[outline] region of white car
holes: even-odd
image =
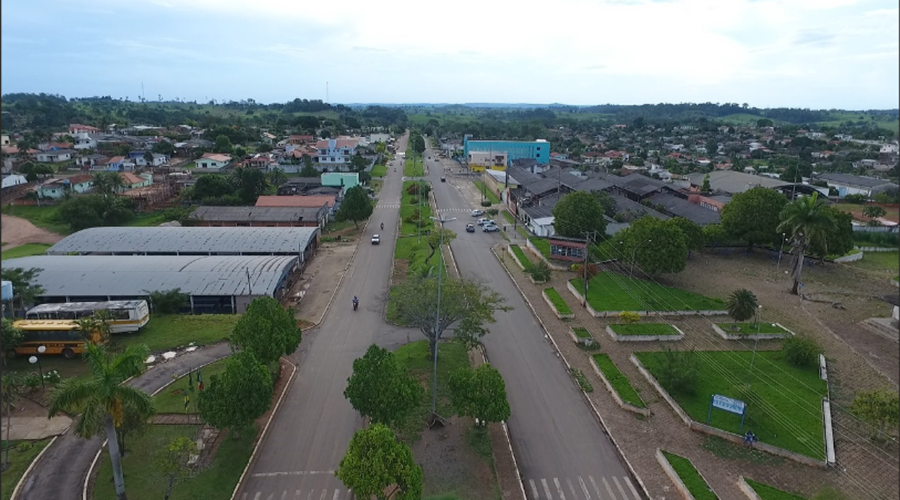
[[[471,216],[474,217],[478,217],[484,215],[484,212],[485,211],[476,209],[472,211]]]
[[[491,220],[487,218],[481,218],[477,220],[477,224],[480,226],[482,226],[490,222],[491,222]]]
[[[499,227],[494,224],[490,223],[492,224],[485,224],[483,227],[483,232],[494,232],[499,231]]]
[[[379,245],[380,243],[380,236],[379,234],[375,234],[372,236],[371,243],[374,245]]]

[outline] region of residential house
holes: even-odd
[[[151,173],[145,173],[138,175],[128,172],[124,172],[119,174],[122,181],[123,190],[135,189],[153,185],[153,177]]]
[[[304,194],[311,189],[321,187],[322,185],[321,177],[293,177],[288,178],[287,182],[278,187],[278,195],[283,196],[287,195]]]
[[[184,223],[189,226],[202,226],[225,227],[235,226],[242,227],[316,227],[323,228],[327,222],[329,209],[324,202],[320,207],[286,207],[282,206],[272,207],[214,206],[202,206],[197,208]],[[287,198],[301,198],[299,197],[283,197]]]
[[[391,139],[391,135],[386,133],[371,133],[367,138],[368,142],[373,144],[379,142],[387,143]]]
[[[2,190],[6,190],[13,187],[26,184],[28,182],[25,176],[13,174],[14,175],[4,175],[2,178]]]
[[[359,177],[359,173],[353,172],[325,172],[320,177],[322,186],[329,187],[337,187],[344,190],[349,189],[360,184]]]
[[[98,144],[96,136],[85,132],[79,133],[74,136],[75,142],[72,148],[78,150],[93,149],[97,148]]]
[[[93,154],[76,158],[75,163],[84,169],[89,170],[95,170],[95,165],[97,170],[104,169],[109,158],[104,155],[98,154]]]
[[[213,171],[218,171],[223,169],[231,163],[232,159],[232,155],[217,153],[205,153],[195,162],[197,168]]]
[[[68,131],[69,135],[74,136],[78,134],[84,133],[89,134],[95,134],[101,132],[99,128],[87,125],[79,124],[69,124]]]
[[[286,144],[300,145],[304,145],[312,143],[315,139],[315,137],[311,135],[290,135],[286,140]]]
[[[61,199],[69,192],[76,194],[84,193],[90,191],[93,187],[93,176],[86,174],[77,175],[62,179],[56,179],[42,185],[38,189],[38,198]]]
[[[67,161],[72,159],[76,153],[76,151],[69,149],[55,149],[57,150],[44,151],[40,151],[35,154],[35,158],[38,162],[51,163],[58,163]]]
[[[343,137],[334,139],[321,140],[316,143],[317,156],[315,158],[317,164],[317,169],[321,171],[330,170],[348,170],[351,158],[359,144],[359,138]]]
[[[10,145],[10,139],[8,135],[2,134],[4,135],[0,135],[0,146],[5,147]]]
[[[261,135],[261,142],[265,144],[271,145],[275,142],[276,136],[268,132],[262,132]]]
[[[114,156],[107,161],[105,170],[110,171],[133,171],[135,168],[135,163],[124,156]]]
[[[881,179],[839,173],[817,174],[813,179],[825,181],[829,187],[837,189],[840,197],[844,197],[853,194],[860,194],[870,198],[879,192],[898,189],[898,184]]]

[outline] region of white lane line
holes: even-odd
[[[563,491],[559,481],[558,478],[553,478],[554,483],[557,489],[557,491],[561,499],[562,500],[566,500],[565,495]]]
[[[333,496],[333,500],[339,500],[340,492],[340,490],[336,489],[335,488]]]
[[[591,500],[591,497],[584,481],[581,476],[578,476],[578,480],[581,487],[585,496],[586,500]]]
[[[533,479],[529,479],[529,481],[532,493],[532,496],[534,500],[538,500],[539,498],[539,494],[535,483]]]
[[[295,495],[295,500],[300,500],[301,498],[301,492],[300,490],[296,490]]]
[[[605,487],[609,494],[611,499],[615,500],[615,496],[608,482],[605,477],[601,477],[602,481]]]
[[[545,494],[547,499],[549,500],[553,499],[549,488],[546,479],[541,479],[541,480]]]
[[[633,494],[635,499],[638,500],[641,498],[639,494],[628,477],[624,477],[624,481],[629,488]]]
[[[261,492],[257,492],[254,497],[254,500],[259,500],[259,499],[261,496]]]

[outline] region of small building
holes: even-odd
[[[828,186],[837,189],[839,196],[844,197],[848,195],[860,194],[870,198],[879,192],[898,189],[898,185],[892,182],[882,179],[838,173],[829,173],[816,175],[815,180],[822,180],[826,182]]]
[[[558,260],[570,262],[583,262],[585,258],[585,253],[587,245],[586,241],[582,239],[562,237],[563,236],[553,236],[547,239],[550,245],[550,258],[554,260]]]
[[[326,169],[347,170],[349,167],[351,158],[355,153],[356,149],[359,144],[359,138],[353,137],[338,137],[340,138],[322,140],[318,141],[315,146],[317,153],[316,159],[317,167],[321,172]]]
[[[327,203],[319,207],[252,207],[230,206],[203,206],[196,208],[184,222],[185,226],[201,226],[224,227],[232,226],[241,227],[316,227],[323,228],[327,222],[329,213]]]
[[[104,169],[109,158],[104,155],[98,154],[90,154],[92,155],[83,156],[76,158],[75,163],[83,168],[87,170]]]
[[[227,154],[215,153],[204,153],[195,163],[197,168],[209,171],[219,171],[227,167],[232,162],[232,156]]]
[[[309,196],[276,196],[265,195],[259,196],[255,205],[257,207],[287,207],[310,208],[317,208],[326,205],[330,210],[334,208],[336,201],[334,196],[315,195]]]
[[[90,191],[93,187],[93,176],[85,174],[81,174],[62,179],[54,180],[44,184],[39,187],[37,192],[39,198],[62,199],[67,193],[78,194],[84,193]]]
[[[325,187],[334,187],[343,188],[344,190],[349,189],[360,184],[359,178],[359,174],[355,172],[326,172],[321,175],[321,185]]]
[[[467,154],[466,160],[471,170],[480,172],[486,169],[505,170],[509,162],[509,156],[506,152],[498,151],[472,151]]]
[[[494,153],[507,153],[509,161],[522,158],[530,158],[535,160],[540,164],[544,165],[549,164],[551,144],[545,140],[541,139],[534,141],[481,140],[469,140],[470,134],[464,135],[464,156],[468,159],[470,152],[476,151]]]
[[[10,175],[4,175],[2,178],[2,189],[5,190],[12,188],[16,186],[27,184],[28,182],[25,176],[14,174]]]
[[[77,152],[75,150],[67,149],[58,149],[54,150],[37,152],[35,156],[36,161],[46,163],[58,163],[71,160]]]
[[[135,189],[153,185],[153,177],[151,173],[145,173],[138,175],[128,172],[124,172],[119,174],[123,184],[122,185],[124,190]]]
[[[91,134],[95,134],[100,132],[99,128],[87,125],[79,124],[69,124],[68,131],[69,135],[73,136],[84,133]]]

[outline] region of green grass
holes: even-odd
[[[487,426],[471,426],[467,432],[467,441],[474,451],[487,462],[489,466],[493,469],[493,451]]]
[[[888,271],[896,274],[900,266],[900,252],[895,251],[893,252],[865,252],[861,260],[849,263],[849,265],[873,271]]]
[[[724,301],[707,297],[679,289],[659,285],[655,283],[632,278],[609,272],[602,272],[590,280],[587,296],[588,303],[597,311],[666,311],[689,310],[725,310]],[[570,281],[578,291],[583,289],[583,280],[579,277]]]
[[[747,402],[746,416],[743,431],[752,430],[760,441],[820,460],[824,458],[823,416],[821,410],[821,400],[827,393],[827,383],[819,379],[817,367],[799,368],[784,362],[781,351],[757,351],[754,360],[754,369],[750,371],[752,351],[699,351],[694,354],[698,365],[698,376],[693,395],[677,392],[670,395],[693,420],[706,424],[711,395],[718,394]],[[712,412],[711,426],[737,434],[740,426],[740,416],[718,410]],[[640,352],[635,354],[644,366],[658,379],[664,356],[663,352]]]
[[[716,323],[720,328],[728,334],[738,335],[773,334],[791,335],[788,331],[776,324],[764,322],[756,323],[746,323],[737,323],[736,328],[734,323]]]
[[[197,404],[198,390],[195,373],[193,377],[194,389],[187,410],[184,407],[184,392],[188,386],[188,376],[181,377],[168,386],[162,391],[153,397],[155,408],[157,413],[174,413],[185,414],[198,413]],[[226,358],[212,363],[202,368],[201,372],[204,380],[204,385],[208,385],[211,376],[221,374],[225,369],[225,364]]]
[[[399,347],[394,353],[398,364],[414,378],[420,382],[425,389],[425,395],[418,408],[413,411],[408,419],[398,427],[398,434],[404,441],[413,442],[417,440],[431,409],[433,359],[430,355],[428,341],[423,339]],[[440,416],[448,417],[454,414],[450,400],[449,378],[456,370],[470,366],[466,348],[463,344],[456,342],[440,342],[438,348],[437,393],[437,411]]]
[[[403,183],[403,190],[401,198],[401,205],[400,209],[401,225],[400,236],[414,235],[418,235],[420,230],[423,233],[430,230],[434,227],[434,222],[428,218],[433,215],[430,204],[425,200],[419,200],[419,197],[407,193],[408,187],[418,182],[416,181],[407,181]],[[406,219],[414,214],[416,210],[420,210],[421,226],[421,230],[415,222],[407,222]]]
[[[183,170],[187,170],[192,169],[196,167],[196,162],[192,161],[178,167]]]
[[[425,164],[424,160],[421,156],[417,154],[411,149],[407,149],[404,164],[404,176],[409,177],[420,177],[424,176]]]
[[[140,332],[113,335],[113,344],[115,348],[144,344],[153,352],[171,349],[180,346],[185,346],[192,342],[196,345],[205,345],[227,339],[241,315],[235,314],[221,314],[187,315],[174,314],[170,315],[152,315],[148,324]]]
[[[746,483],[758,494],[761,500],[805,500],[803,497],[783,491],[768,485],[745,478]]]
[[[582,338],[586,339],[589,338],[593,338],[589,331],[586,328],[582,327],[574,327],[572,328],[573,332],[577,338]]]
[[[2,472],[2,480],[0,480],[0,491],[2,500],[9,500],[16,486],[28,467],[37,456],[49,443],[51,439],[46,439],[38,441],[30,441],[33,445],[30,449],[20,452],[14,447],[24,441],[10,441],[11,447],[9,451],[9,468]],[[6,440],[0,443],[0,457],[5,456]]]
[[[515,219],[513,215],[509,212],[505,210],[501,211],[502,216],[509,222],[507,223],[513,224],[515,223]]]
[[[58,209],[58,205],[48,206],[37,206],[14,205],[10,206],[3,206],[2,213],[26,219],[36,226],[58,234],[65,235],[71,234],[71,230],[69,226],[58,219],[57,215]]]
[[[387,173],[387,165],[378,164],[373,167],[370,174],[373,178],[379,178],[384,177]]]
[[[623,401],[639,408],[646,408],[646,404],[632,385],[626,376],[624,376],[612,361],[607,354],[596,354],[593,357],[598,367],[607,380]]]
[[[493,204],[499,204],[500,200],[494,192],[489,188],[481,181],[472,181],[478,190],[485,198]]]
[[[582,391],[586,393],[591,393],[594,389],[592,385],[582,371],[575,369],[570,369],[569,371],[578,384]]]
[[[631,324],[609,324],[610,328],[618,335],[678,335],[679,333],[672,325],[663,323],[635,323]]]
[[[29,256],[45,254],[47,249],[53,245],[48,244],[37,243],[28,243],[23,245],[3,250],[0,260],[4,260]]]
[[[58,371],[62,379],[69,378],[87,378],[89,371],[87,364],[78,356],[72,359],[66,359],[60,355],[45,355],[40,358],[40,368],[45,373],[54,370]],[[18,357],[6,359],[6,365],[3,367],[4,371],[13,372],[24,374],[33,372],[38,373],[38,366],[32,365],[28,362],[28,356],[18,356]]]
[[[752,463],[778,466],[783,463],[786,459],[744,445],[731,442],[717,436],[709,435],[705,437],[701,447],[710,452],[720,459],[733,460],[742,460]]]
[[[717,500],[718,496],[711,490],[709,486],[689,460],[680,456],[672,454],[668,452],[661,451],[686,487],[696,500]]]
[[[550,258],[550,245],[548,240],[543,238],[529,236],[526,230],[520,227],[520,231],[524,237],[528,238],[529,240],[545,258]]]
[[[230,497],[252,453],[254,439],[257,432],[255,428],[243,431],[236,439],[228,437],[222,441],[208,468],[204,469],[195,477],[176,484],[171,497],[183,500],[221,499]],[[125,442],[128,452],[122,461],[125,478],[126,491],[131,498],[164,498],[166,483],[164,476],[151,465],[156,451],[176,437],[182,436],[195,438],[198,426],[152,425],[144,435],[130,438],[130,442]],[[112,478],[112,473],[108,450],[104,448],[98,466],[98,472],[93,494],[93,500],[112,500],[116,498]]]
[[[510,245],[510,248],[524,268],[526,272],[530,270],[533,266],[532,262],[518,245],[512,244],[514,245]]]
[[[550,287],[544,289],[545,294],[546,294],[550,301],[554,306],[559,314],[563,315],[568,314],[572,314],[573,312],[567,304],[559,293],[555,288]]]

